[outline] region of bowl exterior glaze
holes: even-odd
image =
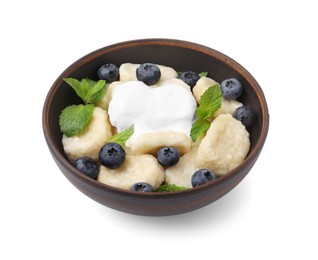
[[[56,163],[67,179],[82,192],[94,200],[108,207],[132,214],[158,216],[181,214],[203,207],[218,199],[234,188],[249,172],[258,158],[266,139],[269,125],[269,118],[267,104],[262,89],[250,73],[234,60],[227,56],[211,48],[190,42],[170,39],[140,39],[111,45],[95,51],[81,58],[68,67],[56,80],[49,91],[43,107],[42,123],[44,135],[49,149]],[[59,128],[58,119],[62,109],[69,105],[81,102],[72,89],[64,82],[62,78],[71,77],[80,79],[86,77],[97,80],[97,71],[100,66],[106,63],[113,63],[119,65],[126,62],[135,63],[150,62],[172,67],[177,71],[186,71],[190,70],[200,72],[204,71],[208,72],[210,77],[219,82],[230,77],[237,77],[244,86],[244,93],[239,100],[245,104],[251,105],[257,116],[257,122],[250,131],[251,149],[245,161],[238,167],[226,175],[219,178],[214,182],[200,187],[174,193],[138,193],[119,189],[100,183],[85,176],[75,169],[67,159],[64,153],[61,141],[62,135]]]

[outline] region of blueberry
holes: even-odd
[[[130,189],[131,191],[142,192],[152,192],[154,191],[153,187],[149,184],[144,182],[140,182],[133,184]]]
[[[163,147],[165,148],[161,148],[157,153],[157,159],[160,164],[164,166],[172,166],[178,163],[180,156],[178,150],[172,147]]]
[[[125,151],[119,144],[115,143],[106,143],[101,149],[99,153],[99,159],[100,163],[106,167],[111,169],[115,169],[119,167],[124,163],[125,159]]]
[[[97,73],[99,79],[105,80],[108,83],[118,80],[119,76],[119,70],[117,66],[113,64],[103,64],[99,69]]]
[[[136,75],[138,80],[143,82],[147,85],[153,85],[158,82],[161,76],[161,72],[159,68],[156,64],[148,63],[143,63],[138,67],[136,71]]]
[[[239,107],[234,111],[233,116],[236,119],[242,122],[243,125],[247,128],[251,127],[253,124],[255,120],[255,114],[250,106],[246,105],[242,105],[244,106]]]
[[[216,174],[212,172],[207,169],[199,169],[201,170],[197,170],[192,176],[192,180],[191,180],[193,188],[194,187],[195,187],[205,184],[214,180],[218,177],[217,176]]]
[[[229,99],[236,99],[242,94],[243,90],[242,84],[235,78],[230,78],[221,82],[220,86],[222,93],[223,97]]]
[[[197,82],[200,78],[199,74],[195,72],[191,71],[187,71],[182,73],[181,73],[178,78],[185,82],[187,84],[191,87],[191,89],[195,86]]]
[[[99,173],[99,167],[96,162],[92,159],[88,157],[82,157],[77,159],[76,159],[73,164],[76,169],[77,169],[84,174],[89,177],[96,180]]]

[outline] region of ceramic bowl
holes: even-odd
[[[259,157],[267,136],[269,124],[269,118],[267,104],[262,89],[250,73],[238,63],[231,58],[211,48],[195,43],[171,39],[139,39],[120,43],[107,46],[92,52],[71,64],[55,81],[49,91],[44,104],[42,120],[44,136],[53,158],[63,174],[76,188],[92,199],[108,207],[121,211],[133,214],[155,216],[174,215],[192,211],[207,205],[222,197],[240,183],[244,177],[248,174]],[[251,147],[247,157],[241,165],[230,172],[226,175],[219,178],[214,182],[198,187],[178,192],[148,193],[140,193],[115,188],[98,182],[84,175],[73,167],[64,153],[61,140],[62,136],[59,127],[58,120],[62,109],[69,105],[79,102],[78,98],[73,90],[64,82],[63,78],[71,77],[79,79],[86,77],[97,80],[96,73],[99,67],[106,63],[113,63],[119,65],[127,62],[136,63],[150,62],[172,67],[177,71],[187,71],[208,72],[210,77],[219,82],[230,77],[237,77],[244,86],[244,92],[239,100],[244,104],[250,105],[256,113],[256,122],[250,130]]]

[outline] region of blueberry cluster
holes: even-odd
[[[104,145],[100,150],[99,155],[99,163],[108,168],[112,169],[116,169],[120,167],[124,163],[126,154],[122,146],[117,143],[109,142]],[[88,157],[83,157],[77,159],[74,163],[74,167],[87,176],[91,178],[96,180],[98,176],[99,172],[99,167],[98,163],[92,159]],[[172,147],[163,147],[158,151],[157,155],[157,159],[159,163],[163,166],[167,167],[175,165],[179,160],[180,156],[178,150]],[[153,188],[149,183],[139,182],[132,185],[131,190],[139,192],[148,192],[153,191]]]
[[[162,147],[157,153],[157,159],[159,163],[160,164],[165,167],[169,167],[174,165],[178,163],[180,157],[179,153],[177,149],[173,147]],[[150,192],[154,191],[153,187],[149,184],[144,182],[140,182],[133,185],[132,186],[130,190],[132,191],[143,192]]]
[[[115,169],[119,167],[124,163],[125,159],[125,151],[119,144],[110,142],[111,143],[107,143],[100,149],[99,156],[99,163],[104,166],[111,169]],[[91,158],[87,157],[83,157],[76,159],[73,165],[77,169],[84,174],[89,177],[96,180],[98,176],[99,172],[99,164]]]
[[[234,78],[229,78],[221,82],[220,86],[222,93],[223,97],[227,99],[236,99],[240,97],[243,92],[243,87],[241,83],[238,79]],[[243,105],[235,110],[233,114],[233,117],[238,120],[242,122],[243,125],[247,128],[251,127],[254,123],[255,119],[255,115],[251,107],[247,105]]]
[[[179,153],[177,149],[172,147],[162,147],[157,153],[157,159],[160,164],[165,167],[175,166],[178,162],[180,157]],[[200,169],[196,171],[193,173],[191,181],[192,183],[192,187],[197,187],[213,181],[217,179],[218,177],[216,174],[211,171],[207,169]],[[153,187],[149,184],[144,182],[140,182],[133,184],[130,189],[131,191],[140,192],[152,192],[154,191]]]
[[[107,168],[113,169],[117,169],[124,163],[126,154],[124,149],[119,144],[110,142],[105,144],[100,150],[99,155],[99,163]],[[87,176],[91,178],[96,180],[98,176],[99,172],[99,164],[91,158],[87,157],[83,157],[77,159],[74,163],[74,167]],[[179,153],[177,149],[172,147],[162,147],[157,153],[157,159],[160,164],[165,167],[169,167],[174,165],[178,163],[180,157]],[[192,186],[195,187],[205,184],[216,179],[217,175],[206,169],[200,169],[193,174],[192,179]],[[143,182],[137,182],[131,186],[130,190],[137,192],[153,192],[154,188],[150,184]]]

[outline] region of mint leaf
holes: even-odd
[[[88,82],[79,81],[79,80],[72,78],[64,78],[64,81],[70,85],[75,91],[78,96],[85,102],[87,95],[90,89],[89,84]]]
[[[193,142],[194,142],[204,133],[209,129],[211,122],[206,119],[204,119],[198,118],[193,124],[191,129],[190,136]]]
[[[156,191],[157,192],[173,192],[187,189],[187,188],[182,186],[178,186],[174,184],[163,184],[165,185],[161,185]]]
[[[92,89],[96,83],[97,82],[88,78],[85,78],[80,81],[84,82],[86,82],[84,83],[89,85],[89,89]]]
[[[96,82],[96,81],[86,78],[85,78],[80,81],[76,79],[72,78],[65,78],[64,81],[68,83],[75,91],[78,96],[83,100],[85,104],[95,104],[104,96],[106,89],[106,85],[105,80],[100,80]]]
[[[202,72],[198,74],[200,75],[198,76],[202,77],[206,77],[208,74],[208,72]]]
[[[107,140],[107,142],[113,142],[118,143],[118,144],[123,146],[129,138],[133,135],[134,131],[134,126],[132,126],[123,131],[114,135]]]
[[[94,108],[94,106],[90,104],[86,105],[72,105],[67,107],[63,109],[60,115],[59,120],[60,129],[62,133],[69,137],[77,135],[89,122],[92,116]]]
[[[196,110],[196,114],[198,118],[192,125],[190,136],[193,142],[194,142],[204,133],[209,129],[211,122],[207,119],[209,118],[221,107],[222,97],[222,93],[219,84],[215,84],[207,89],[203,94],[200,99],[199,104],[200,104],[198,108]]]
[[[221,106],[222,97],[222,93],[219,84],[215,84],[207,89],[203,94],[200,99],[199,104],[200,104],[196,111],[197,116],[202,119],[206,119],[213,115]]]
[[[96,82],[95,83],[95,84],[91,86],[86,98],[86,103],[95,104],[104,96],[106,89],[105,80],[100,80]],[[92,83],[91,81],[90,83]]]

